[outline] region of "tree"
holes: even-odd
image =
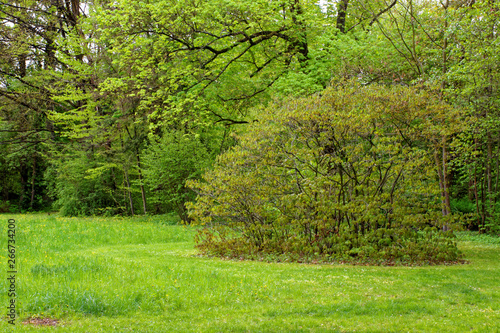
[[[74,15],[77,15],[78,2],[73,1],[73,11],[69,10],[69,2],[61,4],[50,1],[40,1],[22,0],[18,1],[0,2],[0,39],[0,72],[1,76],[0,91],[0,119],[4,122],[0,130],[1,144],[4,148],[4,172],[9,172],[21,185],[3,189],[5,201],[18,196],[18,209],[41,209],[37,198],[45,197],[41,179],[47,164],[44,160],[48,145],[56,139],[54,124],[48,119],[48,110],[58,107],[51,98],[52,94],[49,88],[54,81],[48,75],[51,70],[62,66],[57,57],[55,39],[66,30],[74,28],[75,22]]]
[[[57,71],[53,73],[61,83],[52,90],[58,94],[52,98],[59,103],[72,106],[65,112],[52,111],[49,116],[64,132],[65,137],[77,144],[92,161],[94,155],[107,156],[110,165],[116,165],[117,154],[121,142],[120,160],[125,161],[136,160],[137,182],[129,177],[130,164],[124,165],[123,170],[130,211],[134,212],[132,187],[136,184],[140,187],[144,213],[147,209],[146,194],[140,158],[140,151],[147,145],[146,132],[150,129],[161,138],[161,133],[181,132],[187,135],[202,135],[207,132],[219,137],[221,151],[227,144],[228,126],[247,123],[248,109],[269,98],[266,94],[270,86],[292,69],[306,67],[309,52],[307,36],[305,6],[317,10],[316,6],[298,1],[286,1],[280,4],[264,2],[250,3],[214,1],[195,4],[182,2],[156,1],[141,3],[124,1],[92,7],[89,20],[80,20],[78,29],[64,37],[64,45],[71,51],[62,56],[70,71]],[[268,16],[278,8],[280,13]],[[67,81],[78,83],[68,86]]]
[[[151,192],[150,200],[157,205],[159,212],[162,206],[166,208],[166,211],[175,211],[182,220],[186,222],[190,222],[185,205],[187,202],[194,201],[195,197],[195,192],[185,186],[187,180],[199,179],[201,175],[210,165],[213,158],[207,148],[207,144],[203,144],[198,136],[181,132],[165,133],[163,137],[159,141],[153,140],[143,155],[145,181]]]
[[[208,123],[237,124],[247,121],[241,119],[249,108],[266,99],[265,92],[272,84],[287,72],[304,66],[309,58],[309,43],[308,26],[319,12],[319,8],[311,2],[297,0],[276,2],[260,1],[214,1],[193,2],[164,0],[137,3],[125,1],[118,2],[97,12],[95,19],[102,29],[101,44],[106,46],[113,57],[118,73],[128,74],[109,78],[101,85],[104,91],[120,91],[129,96],[136,96],[140,99],[138,108],[150,115],[150,119],[156,124],[163,121],[178,129],[200,119],[208,119]]]
[[[446,92],[450,99],[470,110],[473,121],[470,125],[470,129],[461,136],[457,144],[460,148],[456,161],[457,171],[464,178],[457,183],[459,192],[462,187],[475,203],[475,213],[480,230],[488,230],[494,232],[500,231],[499,182],[500,172],[499,168],[500,150],[499,132],[500,116],[498,111],[500,104],[500,92],[498,83],[500,78],[498,31],[499,6],[497,2],[485,1],[467,2],[454,10],[452,14],[454,25],[449,28],[452,29],[454,45],[449,51],[455,62],[450,64],[446,78],[447,86]]]

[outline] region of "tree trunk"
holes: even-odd
[[[445,199],[446,215],[450,214],[451,212],[450,195],[449,191],[450,187],[450,177],[447,166],[447,160],[448,156],[447,151],[447,140],[445,136],[443,138],[442,147],[442,151],[443,159],[442,157],[443,179],[443,183],[444,187],[443,188],[445,196],[444,199]]]
[[[21,187],[21,193],[19,199],[19,211],[21,212],[23,208],[23,203],[25,195],[26,181],[25,176],[24,178],[25,172],[25,167],[24,162],[21,161],[20,166]]]
[[[299,37],[294,39],[292,46],[300,55],[298,59],[301,65],[305,65],[308,58],[308,45],[306,32],[307,28],[304,21],[303,14],[303,10],[299,0],[295,0],[291,5],[290,9],[292,17],[293,22],[299,32]]]
[[[444,196],[445,198],[444,191],[444,178],[442,173],[441,162],[438,152],[436,147],[433,155],[434,155],[435,164],[436,166],[436,170],[438,174],[439,185],[441,194],[442,210],[442,214],[446,216]]]
[[[494,204],[492,199],[494,196],[492,185],[492,170],[493,154],[492,149],[493,151],[493,144],[492,139],[491,132],[488,132],[487,137],[487,159],[486,168],[487,194],[487,198],[489,209],[489,214],[493,213],[494,208]]]
[[[340,0],[337,5],[337,17],[336,26],[338,30],[342,33],[345,33],[345,26],[346,22],[347,10],[349,2],[349,0]]]
[[[448,38],[444,37],[442,49],[442,71],[443,77],[441,86],[442,92],[443,94],[446,87],[446,81],[445,77],[447,70],[447,56]],[[445,32],[448,28],[447,9],[445,12],[445,17],[444,30]]]
[[[32,211],[34,202],[35,196],[35,187],[36,169],[36,164],[37,160],[36,157],[36,153],[34,153],[33,158],[32,178],[31,183],[31,193],[30,208]]]
[[[137,166],[138,168],[138,174],[140,183],[141,195],[142,195],[143,211],[145,216],[147,214],[147,210],[146,199],[145,191],[143,183],[143,179],[142,175],[140,158],[139,153],[136,149]]]
[[[494,202],[497,203],[498,199],[499,188],[500,168],[500,143],[498,142],[497,141],[497,146],[496,165],[496,171],[495,169],[496,176],[494,192],[495,194],[495,198]]]
[[[444,178],[442,173],[441,164],[437,152],[435,152],[434,155],[435,161],[437,168],[438,177],[439,181],[439,185],[441,193],[442,213],[443,217],[447,215],[446,210],[445,196],[444,187]]]
[[[26,66],[27,58],[26,54],[22,54],[20,55],[19,55],[18,59],[19,65],[18,63],[19,69],[19,75],[22,79],[23,78],[25,77],[27,73],[26,70]]]
[[[131,188],[127,170],[125,165],[124,167],[124,174],[127,187],[127,191],[132,217],[134,214],[134,210],[132,197],[131,192]]]
[[[477,219],[481,217],[479,203],[480,201],[478,189],[478,165],[477,161],[475,164],[474,162],[474,168],[473,187],[475,202]],[[474,150],[477,151],[478,149],[478,139],[474,137]],[[480,223],[480,221],[477,222]]]
[[[486,190],[485,186],[486,178],[483,172],[483,176],[481,182],[481,223],[482,227],[480,230],[480,232],[484,231],[486,224],[486,198],[485,194]],[[483,164],[483,171],[485,167]]]

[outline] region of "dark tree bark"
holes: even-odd
[[[337,5],[337,17],[336,26],[338,30],[342,33],[345,33],[346,18],[347,14],[347,10],[349,2],[349,0],[340,0]]]
[[[136,154],[138,171],[138,175],[140,183],[141,195],[142,196],[143,210],[144,214],[147,214],[147,210],[146,199],[145,191],[143,183],[143,179],[142,175],[140,158],[138,149],[137,151],[136,149]]]
[[[37,160],[36,155],[36,151],[33,155],[33,166],[32,170],[31,189],[31,194],[30,205],[30,209],[33,209],[34,202],[35,196],[35,186],[36,172]]]

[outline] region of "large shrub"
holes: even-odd
[[[452,233],[440,231],[445,224],[449,227],[450,220],[443,218],[440,208],[440,193],[434,166],[433,152],[440,136],[450,134],[459,119],[456,112],[429,93],[410,88],[373,86],[363,87],[356,84],[344,84],[325,91],[322,97],[295,100],[271,107],[262,121],[253,125],[240,139],[240,144],[219,157],[213,170],[204,175],[204,181],[193,181],[189,185],[198,192],[197,202],[191,206],[190,215],[196,223],[206,225],[197,235],[197,246],[206,253],[232,257],[268,257],[302,261],[307,260],[386,263],[403,262],[432,263],[458,260],[459,255]]]

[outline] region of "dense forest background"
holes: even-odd
[[[443,216],[461,214],[461,225],[476,230],[498,232],[500,225],[499,183],[500,175],[500,76],[499,3],[494,0],[345,0],[316,2],[307,0],[178,0],[113,1],[47,0],[7,0],[0,3],[0,212],[20,212],[58,209],[65,215],[131,215],[176,212],[185,222],[190,220],[185,203],[195,201],[197,185],[186,186],[186,181],[202,179],[203,174],[222,162],[217,157],[242,142],[245,134],[265,136],[266,122],[280,122],[270,116],[300,97],[308,100],[313,111],[315,100],[347,90],[354,100],[345,102],[348,108],[357,109],[356,98],[366,105],[375,100],[381,108],[406,108],[398,103],[409,94],[421,103],[408,109],[421,118],[386,117],[379,127],[400,134],[402,147],[422,147],[433,159],[426,167],[438,185],[439,213]],[[425,140],[411,131],[401,130],[432,119],[421,131]],[[371,87],[385,87],[357,95],[353,91],[364,91]],[[227,163],[239,159],[233,155]]]

